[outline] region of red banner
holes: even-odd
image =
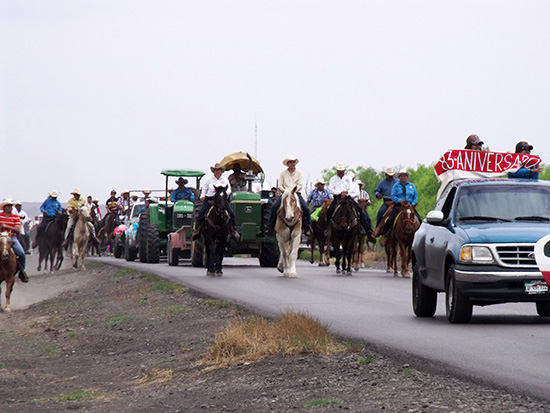
[[[522,167],[528,168],[532,168],[538,165],[542,161],[538,156],[512,153],[503,153],[486,151],[468,150],[450,150],[444,154],[436,164],[434,168],[437,175],[453,170],[466,171],[495,174],[503,174],[507,172],[512,172]]]

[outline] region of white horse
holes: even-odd
[[[72,264],[75,269],[79,267],[85,270],[85,265],[84,260],[87,254],[89,238],[90,236],[90,230],[88,225],[90,217],[90,213],[89,208],[84,204],[80,209],[75,226],[71,248]]]
[[[280,253],[277,269],[287,278],[297,278],[296,263],[302,232],[302,213],[295,186],[292,190],[288,189],[283,193],[280,207],[277,213],[277,218],[275,227]]]

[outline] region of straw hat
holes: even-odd
[[[317,186],[319,184],[325,185],[327,183],[321,178],[320,178],[315,182],[314,186]]]
[[[387,175],[392,176],[395,174],[395,170],[394,172],[393,168],[389,167],[390,168],[385,168],[387,169],[383,172]]]
[[[299,163],[299,159],[293,155],[290,155],[282,161],[283,165],[288,166],[288,162],[291,161],[296,161],[296,164]]]
[[[342,162],[338,162],[335,166],[336,171],[345,171],[347,168],[347,166]]]
[[[365,185],[360,179],[356,179],[355,181],[359,186],[363,186]]]
[[[55,189],[51,191],[49,195],[54,198],[58,197],[59,194],[57,190],[56,191]]]
[[[16,206],[20,205],[18,206],[22,206],[22,202],[19,200],[18,200],[14,202],[14,205]]]
[[[81,195],[81,193],[79,189],[77,188],[76,188],[70,193],[73,195],[78,194],[76,195]]]
[[[210,167],[211,172],[214,172],[216,170],[221,170],[223,173],[225,170],[225,168],[220,163],[216,163],[216,164]]]
[[[11,205],[13,206],[15,204],[12,198],[10,197],[6,197],[0,204],[0,209],[2,209],[7,205]]]
[[[126,193],[129,194],[129,190],[126,189],[122,191],[121,194],[122,195]]]
[[[410,177],[410,173],[405,169],[401,169],[398,174],[398,176],[402,175],[403,174],[407,175],[407,177]]]

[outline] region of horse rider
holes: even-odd
[[[214,175],[206,180],[201,187],[201,192],[200,199],[203,203],[200,211],[198,215],[195,228],[192,234],[193,241],[199,237],[205,217],[207,212],[213,204],[216,191],[216,187],[226,187],[226,194],[229,196],[231,192],[231,188],[228,179],[222,176],[225,169],[221,164],[217,163],[209,168]],[[235,215],[228,201],[226,204],[226,208],[231,218],[232,227],[230,237],[237,241],[241,238],[236,229],[236,220]]]
[[[476,134],[472,134],[467,137],[465,149],[472,150],[477,150],[481,151],[482,150],[482,146],[484,143]]]
[[[358,200],[364,200],[367,206],[371,204],[370,196],[366,190],[364,190],[365,184],[360,179],[356,179],[355,182],[358,186],[359,187],[358,192]]]
[[[184,178],[180,177],[174,182],[179,186],[170,194],[170,201],[175,202],[179,200],[185,200],[193,202],[195,201],[195,194],[191,188],[186,187],[188,180]]]
[[[87,196],[87,200],[86,202],[89,209],[91,211],[93,207],[93,197],[90,195]]]
[[[410,204],[416,206],[418,202],[418,193],[414,184],[408,181],[410,174],[406,169],[401,169],[398,174],[399,182],[394,185],[392,189],[391,198],[394,203],[394,207],[391,211],[387,221],[385,222],[381,232],[382,235],[386,234],[392,227],[395,219],[401,210],[402,206]],[[415,210],[416,215],[421,222],[422,220],[419,215]]]
[[[20,218],[21,224],[20,237],[22,237],[24,246],[25,253],[28,255],[30,254],[30,237],[29,233],[30,225],[30,219],[27,214],[22,208],[22,201],[16,200],[14,205],[16,212]]]
[[[538,180],[540,169],[538,165],[532,168],[526,168],[522,166],[517,171],[512,173],[508,173],[508,178],[523,179],[531,179]],[[534,147],[525,141],[521,141],[516,144],[515,153],[520,154],[530,155],[533,148]]]
[[[113,189],[110,194],[110,196],[105,203],[106,207],[108,213],[112,213],[115,217],[118,216],[118,197],[116,196],[117,192]]]
[[[118,213],[121,218],[126,222],[131,210],[132,205],[132,201],[130,198],[129,190],[123,190],[117,202]]]
[[[385,178],[381,181],[380,181],[375,189],[374,194],[377,199],[382,199],[383,202],[377,213],[377,221],[376,226],[378,227],[382,219],[388,208],[392,203],[391,196],[393,186],[400,181],[394,177],[395,171],[391,167],[384,170]]]
[[[62,213],[62,208],[61,204],[57,199],[58,195],[58,191],[54,189],[49,193],[48,197],[42,204],[40,208],[43,217],[41,221],[38,226],[36,236],[34,241],[32,244],[32,248],[36,248],[38,245],[43,234],[49,223]]]
[[[327,199],[332,200],[333,197],[329,190],[325,188],[326,182],[321,178],[316,181],[314,185],[314,189],[310,193],[307,199],[311,213],[314,214],[316,210],[322,206],[323,202]]]
[[[16,235],[20,232],[21,226],[21,222],[19,216],[13,212],[14,201],[9,197],[4,199],[0,205],[1,210],[0,213],[0,232],[8,232],[9,235],[12,241],[12,247],[14,252],[18,259],[18,276],[22,282],[27,283],[29,279],[25,271],[26,258],[24,249],[22,247]]]
[[[69,214],[69,218],[67,226],[65,233],[65,239],[62,245],[63,248],[67,248],[73,231],[73,228],[78,219],[80,208],[86,204],[86,202],[84,199],[80,198],[81,194],[79,190],[80,189],[76,189],[70,194],[74,196],[68,201],[67,207],[67,211]],[[88,227],[90,234],[90,238],[93,244],[97,248],[99,248],[99,241],[96,235],[95,229],[91,221],[87,221],[86,224]]]
[[[311,213],[307,204],[301,194],[303,183],[303,177],[302,172],[295,168],[299,160],[296,156],[290,155],[281,162],[288,168],[281,172],[278,182],[278,187],[282,194],[288,189],[292,189],[296,187],[296,193],[298,197],[303,214],[302,225],[303,232],[307,237],[312,233],[311,224]],[[272,207],[268,228],[266,231],[267,235],[272,235],[274,232],[277,213],[282,201],[282,197],[279,197],[274,203]]]
[[[352,177],[346,174],[347,167],[343,162],[339,162],[335,165],[336,173],[329,181],[329,190],[332,194],[335,200],[340,200],[348,196],[354,200],[354,206],[360,219],[361,224],[364,229],[369,241],[375,242],[373,235],[370,218],[366,212],[361,207],[357,201],[359,195],[358,192],[359,186],[352,181]],[[331,222],[332,217],[337,206],[338,202],[333,202],[330,206],[327,212],[327,222]]]
[[[99,204],[99,199],[95,198],[93,198],[92,203],[91,212],[95,212],[96,215],[99,221],[102,221],[102,213]]]
[[[231,186],[232,193],[233,192],[246,191],[247,185],[244,172],[243,172],[239,163],[235,163],[232,168],[233,172],[229,175],[228,180]]]

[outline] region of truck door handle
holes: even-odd
[[[434,237],[430,238],[430,242],[432,245],[434,241]]]

